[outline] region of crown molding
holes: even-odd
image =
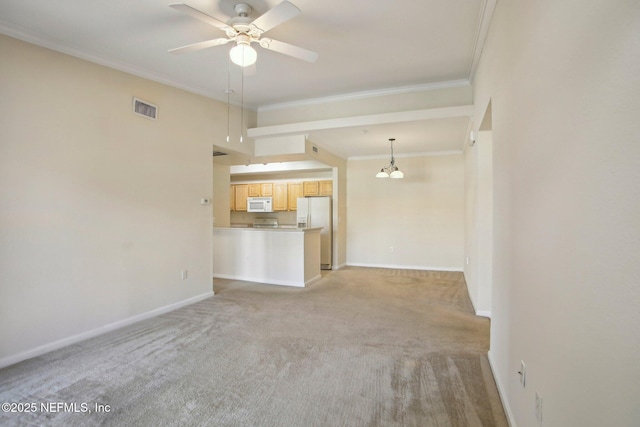
[[[478,18],[477,31],[474,44],[472,65],[471,66],[468,81],[473,84],[475,75],[480,59],[496,6],[497,0],[483,0],[483,4],[481,6],[481,11]]]
[[[297,108],[307,106],[339,102],[385,96],[429,91],[439,89],[470,86],[469,80],[455,80],[449,81],[391,88],[349,93],[325,97],[288,102],[265,105],[258,107],[258,113],[262,112],[293,108]]]

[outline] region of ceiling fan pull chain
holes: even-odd
[[[240,143],[243,143],[243,133],[244,111],[244,67],[241,67],[241,105],[240,126]]]
[[[231,61],[232,60],[228,59],[228,76],[226,94],[227,92],[227,132],[226,143],[230,142],[230,95],[231,93],[230,82],[231,64],[230,66]]]

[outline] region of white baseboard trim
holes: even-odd
[[[345,263],[341,264],[336,266],[336,265],[333,266],[333,270],[338,270],[346,267],[348,265]]]
[[[313,278],[305,282],[305,287],[310,285],[322,279],[322,276],[320,275],[318,275]]]
[[[507,417],[507,420],[510,427],[517,427],[513,414],[506,398],[506,393],[501,379],[495,366],[494,367],[493,356],[490,350],[487,354],[489,363],[498,391],[502,404],[504,410]]]
[[[133,324],[177,309],[200,301],[213,296],[215,292],[211,291],[206,293],[162,307],[121,320],[75,335],[65,338],[10,356],[0,359],[0,369],[31,358],[37,357],[60,348],[80,342]]]
[[[436,271],[459,272],[463,272],[463,267],[458,267],[453,268],[451,267],[424,266],[397,265],[395,264],[379,264],[359,263],[347,262],[347,266],[380,268],[399,269],[421,270]]]
[[[467,279],[465,273],[465,282],[468,296],[476,316],[491,318],[491,311],[485,310],[478,310],[476,309],[474,299],[473,299],[469,290]]]
[[[213,277],[218,278],[233,280],[244,281],[264,284],[285,286],[300,287],[305,287],[305,282],[300,282],[277,280],[273,280],[265,281],[265,279],[253,277],[245,276],[241,276],[221,274],[214,274]]]

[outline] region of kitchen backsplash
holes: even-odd
[[[277,218],[280,225],[297,225],[297,217],[295,211],[286,211],[282,212],[262,213],[233,212],[230,213],[230,224],[252,224],[256,218]]]

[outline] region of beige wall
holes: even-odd
[[[464,273],[470,298],[476,313],[482,316],[491,317],[493,234],[493,219],[492,144],[492,134],[489,130],[485,132],[476,132],[475,144],[465,146],[465,258]]]
[[[7,364],[117,323],[212,292],[211,206],[201,206],[200,197],[212,197],[211,141],[224,141],[226,134],[226,106],[205,98],[5,37],[0,35],[0,201],[0,365]],[[160,106],[157,122],[132,114],[133,95]],[[188,280],[181,280],[182,269],[188,269]]]
[[[462,271],[464,251],[464,158],[462,154],[396,158],[396,163],[405,174],[405,178],[400,180],[375,178],[375,174],[389,159],[349,159],[347,171],[347,264],[355,265]]]
[[[638,258],[640,251],[640,171],[638,160],[640,156],[640,92],[640,4],[636,1],[499,1],[475,81],[475,104],[480,117],[490,100],[492,105],[494,202],[494,277],[490,356],[500,388],[513,421],[520,427],[539,426],[534,415],[536,389],[543,396],[543,425],[550,427],[579,426],[637,426],[640,421],[640,370],[637,365],[640,358],[640,274]],[[517,372],[520,359],[527,364],[527,385],[522,389]]]
[[[214,159],[213,164],[213,193],[212,198],[214,225],[220,227],[228,227],[230,223],[230,167],[226,162]]]

